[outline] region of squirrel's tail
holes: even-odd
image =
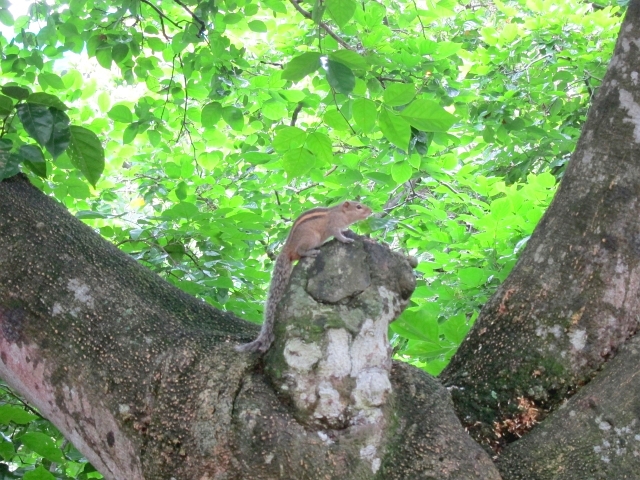
[[[282,297],[288,284],[291,273],[292,265],[292,261],[283,251],[277,258],[275,263],[264,313],[264,321],[259,336],[253,342],[241,345],[235,347],[236,351],[243,352],[259,352],[263,353],[267,351],[274,339],[274,328],[276,308]]]

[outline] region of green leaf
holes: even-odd
[[[391,169],[391,173],[392,177],[397,184],[403,184],[411,178],[413,170],[410,164],[406,161],[401,161],[392,165]]]
[[[23,163],[33,172],[41,178],[45,178],[47,173],[46,162],[42,151],[37,145],[21,145],[18,151],[18,155],[22,160]]]
[[[311,152],[304,148],[297,148],[288,151],[283,157],[283,165],[289,179],[295,178],[304,175],[315,166],[316,160],[315,156]]]
[[[306,133],[298,127],[285,126],[277,130],[272,145],[276,152],[283,153],[291,149],[300,147],[304,144],[306,137]]]
[[[368,66],[367,62],[364,57],[359,54],[355,52],[350,50],[343,49],[329,53],[329,59],[335,61],[339,62],[353,69],[360,70],[365,70]]]
[[[1,437],[0,438],[0,457],[7,461],[11,460],[15,453],[15,449],[12,443],[8,441]]]
[[[39,418],[38,416],[28,412],[23,408],[17,406],[7,405],[2,405],[0,408],[0,424],[7,425],[10,423],[21,424],[27,424],[36,419]]]
[[[43,72],[38,75],[38,80],[41,85],[45,86],[49,86],[55,89],[62,90],[66,88],[63,81],[61,77],[56,74],[48,72]]]
[[[101,44],[96,50],[96,58],[98,62],[103,68],[107,69],[111,69],[112,59],[112,49],[110,45],[106,44]]]
[[[37,104],[55,108],[64,111],[68,110],[68,108],[57,96],[53,95],[43,92],[36,92],[28,95],[27,102],[33,104]]]
[[[13,111],[13,102],[10,97],[4,95],[0,95],[0,115],[5,115],[5,116],[9,114]]]
[[[437,103],[430,100],[420,99],[416,99],[409,105],[405,109],[400,112],[400,115],[418,130],[430,132],[447,132],[456,121],[456,117],[445,110]]]
[[[313,132],[307,136],[305,146],[320,160],[327,163],[332,163],[333,158],[332,145],[331,139],[326,134],[319,132]]]
[[[28,134],[39,144],[44,147],[51,137],[53,129],[54,119],[53,114],[47,106],[30,103],[21,103],[16,106],[18,116]]]
[[[89,129],[79,126],[70,126],[71,141],[69,145],[68,154],[74,166],[79,169],[91,185],[95,186],[103,172],[105,164],[105,159],[104,150],[100,141],[96,135]]]
[[[349,124],[342,114],[338,110],[334,109],[329,109],[325,114],[323,118],[324,123],[333,128],[337,130],[348,131],[352,129]]]
[[[281,76],[284,80],[290,80],[294,82],[298,82],[311,73],[317,70],[321,66],[320,61],[321,53],[307,52],[299,56],[292,59],[285,68]]]
[[[12,98],[19,100],[24,100],[29,96],[30,92],[28,89],[18,86],[8,85],[1,87],[2,93]]]
[[[124,123],[131,123],[133,120],[133,116],[131,110],[128,106],[121,104],[117,104],[112,107],[107,114],[109,118],[117,122]]]
[[[187,184],[183,181],[182,180],[177,186],[175,190],[176,195],[179,200],[184,201],[187,197],[188,191]]]
[[[69,131],[70,119],[66,113],[53,107],[48,107],[53,117],[53,126],[51,136],[44,146],[51,155],[55,159],[66,150],[70,141],[70,129]]]
[[[383,108],[378,117],[378,122],[381,130],[385,137],[392,143],[404,151],[408,151],[408,147],[411,134],[411,127],[404,119],[388,111],[387,109]]]
[[[235,131],[242,132],[244,125],[244,117],[242,111],[238,108],[231,106],[222,108],[222,117],[229,126]]]
[[[49,472],[40,464],[36,469],[25,473],[23,477],[22,476],[23,480],[56,480],[56,477]]]
[[[328,60],[327,62],[326,71],[328,82],[335,90],[341,93],[350,94],[355,86],[355,76],[350,68],[339,62]]]
[[[128,125],[123,132],[123,137],[122,141],[124,145],[130,144],[134,141],[139,131],[140,126],[139,122],[135,122]]]
[[[126,59],[129,53],[129,47],[124,43],[118,43],[113,46],[112,51],[112,59],[117,63],[119,63]]]
[[[201,122],[204,128],[213,128],[218,122],[222,117],[222,105],[218,102],[212,102],[207,104],[202,108],[201,115]]]
[[[6,8],[0,8],[0,22],[6,26],[10,27],[14,25],[14,20],[13,16],[10,11]]]
[[[326,10],[339,27],[343,28],[353,16],[356,9],[356,4],[355,0],[325,0],[324,5],[325,3]]]
[[[400,106],[408,104],[415,96],[415,88],[413,84],[395,83],[391,83],[386,88],[383,95],[383,102],[389,106]]]
[[[359,98],[354,101],[352,107],[352,115],[355,122],[364,132],[370,132],[376,124],[376,120],[378,113],[376,103],[366,98]]]
[[[49,436],[39,432],[29,432],[19,437],[20,441],[31,450],[35,452],[39,455],[51,461],[59,463],[63,463],[65,460],[61,450]]]
[[[263,32],[267,32],[267,28],[265,23],[259,20],[255,20],[248,22],[249,29],[252,31],[261,33]]]

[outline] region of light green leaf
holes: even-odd
[[[23,477],[22,476],[23,480],[54,480],[57,478],[49,472],[40,464],[36,469],[25,473]]]
[[[437,103],[430,100],[420,99],[416,99],[402,111],[398,113],[415,128],[422,131],[433,132],[447,132],[456,121],[456,117],[445,110]]]
[[[53,462],[63,463],[65,460],[61,450],[56,445],[52,438],[40,432],[29,432],[19,437],[20,441],[31,450]]]
[[[306,132],[297,127],[286,126],[277,130],[275,137],[272,144],[273,148],[279,153],[283,153],[291,149],[300,147],[304,144],[306,137]]]
[[[378,123],[383,134],[388,140],[399,148],[406,152],[408,148],[411,132],[411,127],[407,121],[384,108],[383,107],[378,117]]]
[[[123,104],[117,104],[112,107],[107,114],[109,118],[117,122],[124,123],[131,123],[133,120],[133,116],[130,108]]]
[[[325,3],[326,10],[330,16],[340,28],[344,27],[353,16],[356,9],[356,4],[355,0],[325,0],[324,5]]]
[[[415,88],[413,84],[395,83],[391,83],[386,88],[383,95],[383,102],[389,106],[400,106],[408,104],[415,96]]]
[[[65,89],[64,83],[61,77],[56,74],[48,72],[43,72],[38,75],[38,80],[41,85],[45,86],[49,86],[55,89],[61,89],[59,90]]]
[[[249,29],[252,31],[261,33],[263,32],[267,32],[267,27],[265,23],[259,20],[255,20],[248,22]]]
[[[304,175],[316,165],[316,158],[311,152],[304,148],[297,148],[287,151],[283,157],[283,165],[289,179],[295,178]]]
[[[412,175],[412,167],[408,162],[403,160],[392,165],[391,169],[391,173],[392,177],[397,184],[402,184],[409,180]]]
[[[365,70],[368,66],[367,62],[364,57],[359,54],[355,52],[350,50],[343,49],[329,53],[329,59],[335,61],[339,62],[353,69],[360,70]]]
[[[282,74],[283,79],[297,82],[301,80],[306,76],[315,71],[320,67],[320,54],[315,52],[306,52],[299,56],[292,59],[285,68]]]
[[[213,128],[218,122],[222,117],[222,105],[218,102],[212,102],[207,104],[202,108],[201,115],[201,122],[204,128]]]
[[[36,419],[39,418],[38,416],[28,412],[23,408],[17,406],[9,405],[2,405],[0,408],[0,424],[7,425],[10,423],[21,424],[27,424]]]
[[[231,106],[222,108],[222,117],[229,126],[235,131],[242,132],[244,125],[244,117],[242,111],[238,108]]]
[[[323,133],[319,132],[313,132],[307,136],[306,143],[306,147],[320,160],[327,163],[333,163],[332,143],[329,137]]]
[[[376,103],[366,98],[359,98],[354,101],[352,107],[352,115],[355,122],[364,132],[370,132],[376,124],[376,121],[378,113]]]
[[[349,124],[342,114],[338,110],[334,109],[330,109],[324,114],[323,120],[327,125],[337,130],[346,131],[352,130]]]

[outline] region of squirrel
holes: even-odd
[[[345,237],[342,232],[345,228],[358,221],[366,218],[373,212],[370,208],[358,202],[350,201],[345,201],[340,204],[329,208],[320,207],[312,209],[303,213],[295,220],[280,254],[276,260],[265,307],[264,320],[259,336],[252,342],[234,347],[238,352],[267,352],[274,338],[274,327],[276,308],[284,293],[292,271],[293,261],[306,257],[316,257],[320,252],[317,248],[332,236],[342,243],[350,243],[355,240]]]

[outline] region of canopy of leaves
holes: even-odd
[[[360,199],[380,213],[357,228],[418,258],[418,285],[410,307],[391,327],[398,357],[436,374],[444,367],[477,316],[478,310],[508,273],[549,202],[576,141],[591,98],[606,70],[623,12],[617,2],[543,1],[394,0],[390,2],[250,0],[195,1],[157,0],[56,0],[34,3],[24,10],[0,0],[1,46],[0,113],[0,180],[25,170],[42,190],[52,195],[116,245],[187,292],[245,318],[259,322],[272,262],[292,220],[306,209],[350,198]],[[47,442],[30,432],[53,434],[8,403],[0,408],[0,426],[5,434],[0,454],[19,478],[89,478],[93,475],[61,441]]]

